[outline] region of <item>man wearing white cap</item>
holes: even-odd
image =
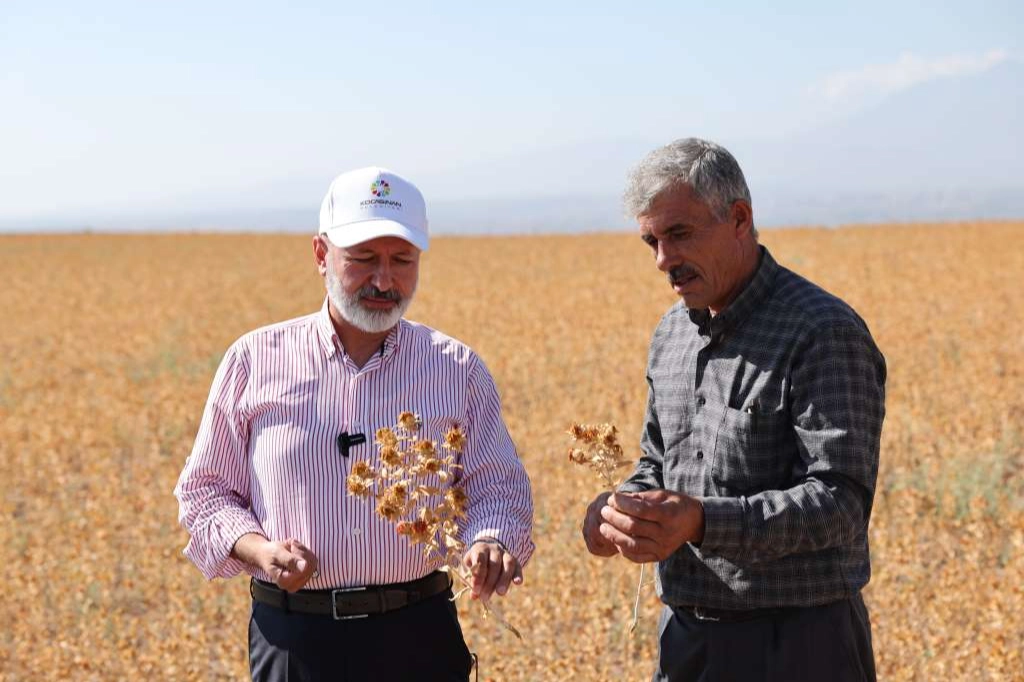
[[[372,436],[379,427],[391,426],[401,411],[418,413],[423,438],[438,440],[454,424],[468,433],[456,480],[468,493],[469,505],[462,527],[466,565],[474,569],[474,598],[488,599],[522,582],[522,568],[533,552],[530,484],[502,419],[495,385],[485,365],[471,349],[442,333],[402,318],[416,290],[420,253],[428,248],[428,225],[423,197],[413,184],[388,170],[370,167],[343,174],[333,181],[321,206],[319,234],[312,239],[315,260],[328,292],[320,312],[252,331],[231,345],[216,375],[194,447],[175,490],[180,506],[179,520],[192,536],[184,552],[208,579],[251,574],[252,612],[248,629],[252,680],[466,680],[472,663],[459,626],[448,577],[361,500],[345,495],[345,483],[353,461],[375,458]]]

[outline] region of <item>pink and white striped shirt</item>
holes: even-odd
[[[467,444],[460,457],[457,481],[464,484],[469,497],[468,518],[461,523],[464,542],[483,537],[497,538],[524,566],[535,549],[530,536],[533,510],[530,483],[502,419],[496,387],[485,365],[471,349],[454,339],[418,323],[403,320],[392,330],[381,349],[360,369],[347,356],[331,322],[326,301],[321,312],[264,327],[244,335],[229,348],[215,376],[195,444],[175,488],[180,522],[191,536],[184,553],[208,579],[232,577],[243,571],[268,581],[270,576],[229,556],[236,540],[246,533],[257,532],[274,541],[293,537],[307,545],[319,559],[319,575],[305,586],[313,589],[385,584],[419,579],[438,566],[375,514],[373,503],[347,495],[346,478],[354,461],[370,458],[376,466],[375,429],[393,425],[400,411],[413,411],[423,419],[422,437],[440,442],[443,432],[456,423],[467,432]],[[351,446],[348,458],[340,454],[336,439],[343,432],[367,434],[365,444]]]

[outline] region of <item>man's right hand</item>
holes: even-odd
[[[589,552],[597,556],[606,557],[612,556],[618,553],[617,546],[600,534],[600,526],[604,521],[601,512],[612,492],[604,492],[597,496],[588,507],[582,528],[582,534]]]
[[[260,568],[278,587],[289,592],[294,592],[304,587],[318,569],[318,561],[315,555],[298,540],[270,541],[258,534],[251,533],[240,537],[231,553],[238,559],[252,566]]]

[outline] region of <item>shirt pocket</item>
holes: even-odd
[[[727,495],[751,494],[765,490],[783,488],[789,474],[789,449],[787,445],[791,436],[792,428],[786,412],[751,411],[723,406],[723,414],[716,432],[712,468],[712,478],[720,490]]]

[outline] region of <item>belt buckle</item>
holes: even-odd
[[[367,618],[369,614],[339,615],[337,609],[337,597],[339,593],[345,593],[361,591],[367,591],[365,586],[360,587],[340,588],[331,590],[331,597],[332,615],[334,620],[346,620]]]
[[[721,618],[712,616],[707,613],[702,607],[696,606],[693,609],[693,614],[698,620],[703,621],[717,622],[721,620]]]

